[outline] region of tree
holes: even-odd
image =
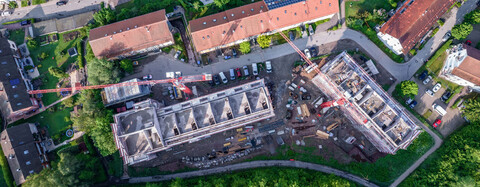
[[[250,52],[251,50],[251,46],[249,41],[247,41],[240,43],[239,47],[240,45],[239,51],[243,53],[241,54],[246,54]]]
[[[225,5],[226,5],[231,1],[229,0],[214,0],[214,4],[219,8],[222,10],[224,9]]]
[[[198,10],[200,7],[200,2],[199,1],[195,1],[192,5],[195,10]]]
[[[43,60],[47,58],[48,58],[48,54],[44,52],[42,52],[39,56],[39,58]]]
[[[124,71],[128,73],[132,73],[133,71],[133,64],[131,60],[129,59],[125,59],[120,61],[120,66]]]
[[[269,35],[259,35],[261,36],[257,37],[257,41],[261,48],[264,49],[262,48],[266,48],[270,47],[271,41],[271,36]]]
[[[476,24],[480,23],[480,10],[475,10],[469,13],[465,16],[465,22],[468,23],[472,24]]]
[[[466,118],[472,122],[475,122],[480,123],[480,100],[477,98],[473,99],[469,99],[464,102],[464,106],[465,106],[462,110],[463,114]]]
[[[16,1],[10,1],[8,5],[8,6],[10,9],[14,9],[18,7],[18,3],[17,5]]]
[[[115,63],[108,61],[104,59],[99,59],[95,58],[87,64],[87,66],[88,82],[93,85],[106,84],[116,83],[120,81],[118,68],[115,65]]]
[[[106,25],[115,21],[115,13],[107,4],[107,7],[106,8],[103,2],[101,4],[101,9],[93,15],[93,17],[99,27],[100,26]]]
[[[405,80],[407,81],[402,81],[401,83],[396,86],[396,90],[401,96],[406,97],[413,97],[418,94],[418,85],[413,81]]]
[[[50,74],[60,79],[63,78],[64,78],[68,77],[68,73],[67,75],[63,70],[58,67],[52,67],[54,66],[50,67],[49,66],[48,70]]]
[[[63,106],[64,105],[66,107],[71,107],[75,106],[75,101],[74,97],[69,97],[71,98],[68,98],[64,100],[61,102]]]
[[[465,39],[472,31],[473,30],[473,26],[470,24],[465,22],[459,25],[455,25],[451,31],[452,36],[456,39],[459,40]]]

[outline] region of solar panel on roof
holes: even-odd
[[[17,79],[10,80],[10,84],[13,86],[19,84],[20,82],[20,81],[17,77]]]
[[[292,4],[293,4],[304,1],[306,0],[264,0],[264,1],[267,5],[270,10],[273,9],[278,8]]]

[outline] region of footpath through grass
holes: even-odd
[[[342,164],[333,159],[327,160],[320,156],[314,155],[315,148],[309,147],[299,147],[305,150],[301,152],[296,151],[291,147],[285,145],[278,149],[276,154],[272,156],[261,155],[246,161],[257,160],[287,160],[292,159],[325,165],[351,173],[359,176],[383,186],[389,185],[419,158],[433,146],[434,142],[433,138],[427,133],[421,133],[417,139],[405,150],[400,150],[394,155],[388,155],[379,159],[374,163],[365,163],[353,162],[346,164]]]

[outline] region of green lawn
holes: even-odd
[[[396,8],[391,5],[393,5],[395,0],[359,0],[357,1],[346,1],[345,8],[346,13],[346,17],[355,17],[359,11],[367,11],[371,12],[375,9],[379,9],[382,8],[388,11],[393,8]]]
[[[40,77],[42,80],[43,84],[39,89],[51,89],[55,88],[59,80],[48,72],[48,67],[59,67],[65,70],[69,65],[77,60],[77,57],[69,57],[67,50],[72,47],[75,47],[77,42],[81,41],[82,36],[80,36],[76,39],[66,42],[64,42],[63,34],[66,33],[60,33],[57,41],[44,46],[39,46],[33,49],[29,49],[33,60],[39,71],[41,75]],[[48,93],[43,95],[42,102],[43,100],[44,105],[48,105],[61,98],[59,93]],[[37,59],[37,56],[45,52],[48,56],[46,59],[42,60]],[[40,43],[39,39],[35,39]]]
[[[9,31],[10,33],[9,39],[13,41],[18,45],[19,45],[24,43],[25,33],[23,29],[19,29],[17,30],[11,30]]]
[[[65,122],[64,118],[67,116],[70,117],[70,112],[74,110],[71,108],[67,108],[63,109],[59,109],[54,112],[49,112],[48,110],[34,116],[25,120],[25,119],[20,120],[12,124],[16,125],[24,123],[39,123],[41,127],[46,127],[50,135],[50,136],[54,136],[55,134],[62,133],[62,137],[64,134],[65,130],[71,126],[73,122]],[[59,106],[58,104],[57,107]]]
[[[438,75],[443,66],[444,62],[447,57],[447,53],[445,52],[443,52],[439,57],[435,59],[431,59],[435,61],[433,62],[432,62],[428,68],[428,69],[436,75]]]
[[[330,166],[360,176],[382,186],[386,186],[391,183],[399,176],[434,144],[433,138],[426,133],[421,133],[417,139],[409,146],[407,150],[400,150],[394,155],[388,155],[379,159],[374,163],[364,163],[354,162],[346,164],[341,164],[332,159],[326,161],[323,157],[314,155],[313,152],[317,149],[314,147],[302,147],[294,145],[292,147],[284,145],[276,151],[277,154],[270,156],[261,155],[247,161],[256,160],[287,160],[292,159],[309,162]],[[303,151],[298,151],[298,149],[303,149]]]

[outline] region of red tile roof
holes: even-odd
[[[458,67],[453,69],[452,74],[457,76],[463,79],[473,83],[476,85],[480,85],[480,50],[479,50],[467,45],[464,45],[464,47],[467,51],[467,55],[468,55]]]
[[[301,2],[270,10],[269,11],[264,1],[261,1],[236,8],[212,15],[193,20],[189,22],[190,30],[195,47],[198,52],[227,44],[261,34],[270,31],[330,15],[339,12],[339,8],[338,1],[334,0],[309,0]]]
[[[165,10],[160,10],[155,12],[132,18],[93,29],[90,31],[89,42],[96,57],[100,58],[103,57],[109,58],[134,51],[144,49],[153,46],[163,44],[169,42],[175,42],[169,28],[165,14]]]
[[[390,18],[382,27],[380,30],[381,33],[385,33],[397,38],[400,42],[403,48],[403,53],[407,54],[415,45],[430,29],[433,25],[453,4],[456,0],[408,0],[399,8],[395,15]],[[409,5],[410,1],[412,3]]]

